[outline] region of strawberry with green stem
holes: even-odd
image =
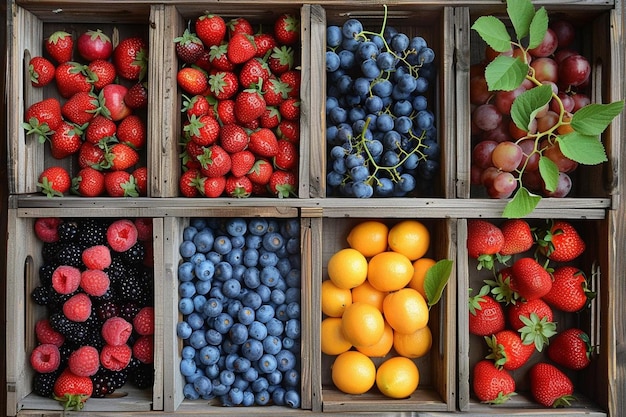
[[[87,399],[91,397],[93,390],[93,384],[91,378],[84,376],[78,376],[74,374],[68,369],[65,369],[57,379],[54,385],[54,398],[62,404],[64,409],[77,411],[82,410]]]
[[[568,407],[576,399],[573,395],[574,389],[573,383],[569,377],[555,366],[547,363],[541,362],[534,365],[529,371],[531,392],[534,399],[539,403],[547,407]]]
[[[505,329],[505,318],[503,309],[500,303],[489,295],[490,289],[489,285],[483,285],[480,290],[476,295],[468,297],[469,321],[469,333],[480,336],[488,336]],[[473,289],[469,289],[470,293]]]
[[[562,311],[569,312],[576,312],[581,310],[590,303],[596,294],[590,289],[584,273],[577,267],[565,265],[555,268],[552,274],[553,278],[552,288],[543,298],[547,303]]]

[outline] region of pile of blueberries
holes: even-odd
[[[180,371],[186,382],[183,391],[187,400],[218,398],[223,406],[281,405],[296,408],[300,408],[300,300],[301,294],[300,259],[300,224],[298,219],[255,218],[193,218],[183,232],[183,240],[178,249],[182,258],[178,268],[179,290],[179,311],[182,319],[177,323],[177,335],[183,342],[181,354]]]

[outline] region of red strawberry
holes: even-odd
[[[255,56],[259,58],[264,58],[267,53],[277,46],[276,40],[272,34],[268,33],[255,33],[254,36],[255,43],[257,46],[257,52]]]
[[[227,30],[225,22],[221,16],[210,14],[204,14],[196,19],[195,24],[195,30],[197,35],[202,41],[205,47],[209,48],[215,45],[219,45],[224,39]]]
[[[91,167],[86,167],[81,169],[73,179],[72,182],[72,192],[85,197],[97,197],[103,194],[105,189],[104,184],[104,174],[101,172]]]
[[[126,219],[121,219],[115,221],[109,225],[106,236],[107,238],[107,242],[113,251],[118,252],[124,252],[128,250],[137,243],[138,235],[137,229],[133,221]]]
[[[50,373],[55,371],[59,368],[61,361],[61,356],[57,345],[50,343],[44,343],[35,347],[31,353],[30,358],[30,363],[34,371],[41,373]]]
[[[218,145],[213,145],[207,148],[206,148],[203,155],[198,158],[201,164],[201,172],[204,176],[211,177],[221,177],[226,175],[231,170],[231,160],[230,156],[223,148]]]
[[[232,124],[236,124],[237,120],[235,116],[235,101],[231,100],[222,100],[218,102],[216,107],[217,117],[219,121],[220,121],[222,125]]]
[[[124,143],[130,146],[134,149],[139,150],[145,146],[147,137],[146,126],[142,119],[138,115],[131,114],[120,121],[120,122],[117,128],[117,136],[120,143]]]
[[[105,150],[104,164],[102,166],[103,169],[107,169],[113,171],[122,171],[131,168],[139,162],[139,156],[136,150],[124,143],[116,143]]]
[[[147,185],[148,177],[147,179],[148,173],[146,165],[141,167],[138,167],[132,171],[131,175],[134,179],[136,184],[136,188],[139,196],[147,196]]]
[[[285,170],[290,170],[296,168],[298,163],[298,150],[292,142],[284,140],[279,140],[277,143],[277,152],[275,155],[273,160],[275,168]]]
[[[213,69],[218,70],[229,71],[233,71],[235,67],[235,64],[231,62],[228,56],[228,44],[224,43],[223,44],[211,46],[209,52],[209,61]]]
[[[210,48],[204,48],[204,49],[198,58],[193,64],[195,66],[207,72],[209,72],[213,69],[211,64],[210,53]]]
[[[204,45],[198,36],[190,31],[189,29],[185,29],[183,35],[174,39],[176,55],[182,61],[187,64],[192,64],[199,59],[204,51]]]
[[[125,98],[128,92],[128,88],[120,84],[108,84],[100,92],[99,96],[101,108],[101,112],[105,117],[109,117],[114,121],[118,122],[132,113],[132,109],[126,105]]]
[[[79,288],[81,277],[81,273],[79,269],[75,267],[67,265],[61,265],[55,269],[52,275],[52,286],[55,291],[60,294],[71,294]]]
[[[294,51],[291,47],[282,45],[284,46],[273,48],[272,52],[268,60],[268,64],[273,74],[279,75],[283,73],[292,69],[294,65]]]
[[[524,344],[521,339],[520,335],[516,332],[511,330],[503,330],[496,333],[490,337],[486,335],[485,339],[491,353],[485,358],[493,360],[496,366],[508,370],[514,370],[519,368],[526,363],[535,350],[534,344]]]
[[[186,114],[188,120],[194,115],[198,118],[206,114],[209,114],[210,106],[205,96],[199,95],[195,95],[190,98],[183,95],[183,105],[182,112],[183,110]]]
[[[189,169],[182,174],[179,181],[179,187],[181,194],[185,197],[193,198],[199,195],[198,187],[198,183],[200,172],[198,169]]]
[[[55,69],[54,65],[50,61],[43,57],[39,56],[34,56],[29,62],[29,71],[31,83],[32,87],[43,87],[47,85],[53,81],[55,76]]]
[[[487,269],[493,269],[495,256],[502,248],[504,243],[504,237],[501,230],[495,225],[486,220],[476,219],[470,219],[467,224],[468,230],[467,247],[469,256],[479,261],[478,269],[484,267]]]
[[[507,313],[511,326],[520,332],[523,344],[533,344],[540,353],[549,342],[549,338],[556,334],[556,324],[552,322],[553,318],[553,313],[549,306],[540,299],[536,299],[525,302],[519,302],[515,304],[509,305]]]
[[[547,322],[552,322],[553,318],[553,312],[549,305],[545,303],[542,299],[535,299],[529,301],[517,302],[514,304],[509,304],[507,307],[507,318],[510,325],[513,329],[518,331],[526,325],[522,320],[520,316],[522,316],[528,319],[532,313],[535,313],[540,319],[545,317]]]
[[[228,196],[236,198],[246,198],[250,196],[252,191],[252,184],[250,180],[245,176],[237,177],[231,175],[226,178],[225,191]]]
[[[296,16],[289,14],[283,14],[277,18],[274,24],[274,35],[278,43],[288,45],[294,44],[300,40],[300,21]]]
[[[99,29],[95,30],[88,30],[80,35],[77,40],[77,50],[80,56],[88,61],[103,60],[108,60],[112,54],[113,46],[110,38]]]
[[[89,270],[98,270],[102,271],[110,266],[112,260],[110,250],[107,246],[102,244],[103,245],[95,245],[88,248],[84,249],[81,255],[82,261]],[[80,285],[88,294],[93,295],[92,292],[106,292],[106,288],[102,289],[107,280],[103,279],[101,275],[93,275],[89,274],[85,275],[86,270],[82,272]],[[94,287],[98,288],[94,291],[91,291]]]
[[[548,257],[548,258],[557,262],[568,262],[573,260],[579,256],[584,252],[586,246],[584,242],[573,225],[566,221],[555,221],[548,229],[541,232],[538,238],[539,249],[541,253]]]
[[[214,97],[219,100],[225,100],[231,98],[237,93],[239,86],[239,82],[237,77],[232,71],[216,71],[209,76],[208,80],[209,90]]]
[[[469,333],[480,336],[488,336],[505,329],[505,321],[504,312],[501,304],[491,297],[489,294],[490,287],[485,285],[481,289],[477,295],[468,298],[469,312]]]
[[[231,154],[242,151],[247,147],[249,139],[248,135],[242,127],[236,124],[226,124],[220,130],[220,143],[224,150]]]
[[[276,127],[277,136],[281,139],[287,140],[296,144],[300,142],[300,129],[299,122],[287,120],[281,120],[277,128]]]
[[[63,305],[63,313],[69,320],[77,322],[83,322],[87,320],[91,314],[92,306],[91,300],[87,294],[83,293],[77,293],[67,300]]]
[[[145,83],[138,82],[129,88],[124,97],[124,102],[129,108],[134,109],[139,109],[147,107],[148,102],[148,92]]]
[[[271,194],[280,198],[286,198],[293,195],[296,196],[296,183],[297,179],[295,173],[291,171],[285,171],[279,170],[273,172],[271,176],[268,184],[269,188]]]
[[[512,395],[515,395],[515,381],[508,371],[497,368],[490,360],[481,360],[474,366],[472,374],[473,378],[472,385],[473,391],[477,398],[482,402],[492,404],[501,404],[509,400]]]
[[[97,144],[104,138],[115,136],[117,129],[117,125],[112,120],[105,117],[101,115],[96,115],[89,123],[89,124],[85,131],[85,141],[93,144]]]
[[[511,284],[511,288],[521,296],[527,300],[531,300],[543,297],[549,292],[552,286],[552,278],[549,272],[533,258],[527,257],[517,259],[511,268],[512,275]]]
[[[238,33],[233,35],[228,43],[227,53],[229,61],[235,64],[242,64],[255,56],[256,52],[256,45],[253,36],[243,33]]]
[[[37,185],[41,188],[41,191],[49,197],[57,196],[61,197],[70,190],[71,184],[71,179],[69,174],[65,168],[58,166],[53,166],[45,169],[39,176]]]
[[[40,143],[44,143],[47,137],[58,128],[63,121],[61,110],[61,106],[58,100],[54,98],[48,98],[33,104],[25,111],[25,121],[21,126],[26,130],[26,134],[36,134]]]
[[[78,376],[88,377],[96,374],[100,366],[99,353],[97,349],[92,346],[86,345],[80,347],[71,353],[68,362],[68,369],[74,374]]]
[[[278,151],[278,141],[273,131],[266,128],[260,128],[250,134],[249,141],[249,150],[256,155],[270,158],[275,156]]]
[[[216,198],[220,196],[224,191],[226,183],[226,178],[223,176],[219,177],[201,177],[198,181],[198,189],[201,194],[206,197],[211,198]]]
[[[587,304],[595,295],[588,287],[586,278],[583,272],[578,268],[571,266],[563,266],[556,268],[553,272],[553,281],[551,289],[547,294],[543,296],[543,300],[554,307],[562,311],[571,312],[576,312],[584,308]]]
[[[99,110],[99,102],[98,98],[95,94],[88,92],[76,92],[62,107],[62,113],[65,119],[80,126],[89,122],[96,115]]]
[[[205,148],[197,143],[193,141],[189,138],[185,138],[186,142],[184,144],[185,149],[180,156],[182,160],[183,166],[188,169],[199,169],[201,165],[199,158],[204,154]]]
[[[255,163],[255,157],[253,153],[247,150],[243,150],[231,154],[231,160],[232,164],[231,168],[231,172],[234,177],[241,177],[247,174],[251,170]]]
[[[301,80],[300,71],[293,69],[280,74],[279,79],[283,82],[287,84],[289,89],[288,97],[298,98],[300,96],[300,92]]]
[[[254,184],[264,185],[268,184],[270,179],[273,172],[273,167],[271,163],[265,159],[258,159],[247,175]]]
[[[276,107],[272,106],[267,106],[265,112],[261,116],[259,120],[259,126],[264,128],[273,129],[277,128],[280,122],[280,117],[281,119],[280,113]]]
[[[554,362],[569,369],[576,370],[580,370],[585,368],[591,363],[591,355],[592,349],[589,336],[583,330],[576,328],[570,328],[557,334],[552,340],[547,349],[548,357]]]
[[[220,126],[218,121],[212,116],[207,114],[196,118],[195,114],[191,118],[188,123],[185,124],[183,131],[189,134],[191,140],[201,146],[208,146],[214,144],[220,136]]]
[[[145,76],[147,69],[148,49],[147,44],[141,37],[132,37],[121,40],[115,48],[113,52],[113,62],[116,68],[118,75],[129,80],[136,80],[141,81]]]
[[[132,333],[132,324],[121,317],[116,316],[108,319],[102,324],[101,333],[104,340],[108,345],[115,346],[120,346],[126,344]]]
[[[553,365],[545,363],[538,363],[529,370],[531,392],[534,399],[539,403],[547,407],[562,407],[569,406],[572,400],[576,400],[573,396],[574,389],[572,381],[561,371]]]
[[[244,18],[240,17],[236,17],[229,20],[226,25],[228,29],[230,38],[237,33],[242,33],[250,35],[253,35],[254,31],[252,26],[248,20]]]
[[[267,64],[261,58],[252,58],[245,62],[241,68],[239,74],[239,82],[243,89],[251,88],[255,85],[261,85],[268,81],[270,74],[270,70]]]
[[[55,61],[59,64],[72,60],[72,55],[74,42],[71,34],[64,31],[56,31],[47,38],[44,45],[46,50]]]
[[[93,80],[87,76],[87,68],[86,66],[76,62],[69,61],[57,66],[55,73],[55,79],[58,91],[62,97],[67,99],[69,98],[78,92],[90,92],[92,88]]]
[[[504,244],[500,252],[501,255],[511,255],[524,252],[530,249],[534,243],[533,236],[528,222],[522,219],[510,219],[501,224],[500,228],[504,236]]]
[[[80,286],[86,293],[92,296],[98,297],[102,296],[106,293],[110,286],[110,280],[107,273],[99,269],[89,269],[82,272],[81,277],[81,282]],[[110,266],[110,256],[108,263]]]
[[[100,353],[100,361],[103,367],[112,371],[120,371],[126,368],[131,361],[132,353],[131,347],[125,344],[114,346],[106,344],[102,349]]]
[[[145,335],[138,338],[133,345],[132,349],[132,353],[134,357],[138,359],[141,363],[149,364],[153,363],[154,359],[154,339],[152,335]]]
[[[82,132],[78,126],[64,121],[55,132],[50,136],[51,155],[57,159],[62,159],[78,152],[82,144]]]
[[[37,238],[43,242],[50,243],[55,242],[59,240],[59,236],[58,227],[62,222],[61,218],[55,217],[46,217],[42,218],[39,218],[35,220],[34,228]]]
[[[80,411],[84,406],[84,402],[93,394],[93,384],[90,377],[83,377],[73,374],[67,367],[56,380],[53,391],[55,400],[60,401],[65,410],[71,410]]]
[[[146,335],[150,335],[154,334],[154,322],[155,318],[154,313],[154,308],[149,306],[142,308],[133,319],[133,328],[135,332],[142,336]]]
[[[284,101],[288,97],[289,91],[289,86],[285,83],[276,78],[270,77],[267,81],[263,83],[262,88],[263,96],[268,106],[277,106]]]
[[[105,86],[114,82],[116,75],[116,71],[115,67],[111,62],[103,60],[97,60],[90,62],[87,68],[91,72],[90,76],[93,81],[91,82],[96,90],[101,90]]]
[[[110,197],[137,197],[138,193],[135,181],[131,174],[126,171],[114,171],[105,173],[105,190]]]
[[[179,70],[177,74],[177,82],[180,88],[185,92],[193,95],[202,94],[208,89],[208,80],[205,72],[199,69],[192,67],[184,67]]]
[[[101,165],[104,161],[104,150],[100,148],[97,144],[93,144],[89,142],[83,142],[79,151],[78,156],[79,167],[82,168],[91,167],[96,169],[100,169]]]
[[[62,346],[65,341],[65,337],[60,333],[53,329],[50,322],[47,318],[42,318],[37,321],[35,325],[35,329],[37,340],[40,344],[44,344],[48,343],[56,345],[58,347]]]

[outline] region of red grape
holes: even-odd
[[[558,44],[558,40],[556,34],[552,29],[548,28],[541,43],[536,47],[529,50],[529,53],[534,57],[547,57],[553,54],[557,48]]]
[[[494,141],[480,141],[474,148],[472,152],[472,160],[473,164],[483,169],[487,168],[492,166],[492,153],[498,143]]]
[[[543,192],[546,197],[551,197],[562,198],[568,195],[572,187],[572,181],[570,177],[566,173],[560,172],[559,175],[557,186],[555,190],[551,192],[545,189],[545,184],[543,188]]]
[[[564,59],[560,64],[558,68],[558,79],[560,84],[565,85],[577,86],[580,85],[587,80],[590,74],[591,70],[590,64],[586,58],[580,55],[573,55]]]
[[[495,105],[491,104],[482,104],[475,109],[472,115],[472,119],[481,130],[486,131],[495,129],[502,121],[502,115],[497,109]]]
[[[571,172],[577,168],[578,163],[564,156],[557,141],[547,147],[543,152],[543,156],[546,157],[555,163],[558,168],[560,172],[566,173]]]
[[[498,198],[505,198],[510,196],[517,187],[517,181],[513,174],[509,172],[501,172],[494,178],[492,188],[496,191],[499,196]]]
[[[475,76],[470,79],[470,100],[472,104],[480,105],[486,103],[493,93],[488,90],[487,82],[483,74],[478,76]]]
[[[574,102],[574,108],[572,109],[572,113],[576,112],[579,109],[591,103],[590,97],[583,93],[577,93],[570,96],[573,98]]]
[[[553,30],[557,38],[558,46],[559,49],[568,47],[574,40],[575,36],[575,29],[571,22],[561,19],[551,22],[549,26],[551,30]]]
[[[539,152],[535,151],[535,139],[525,139],[518,143],[523,152],[522,159],[518,168],[520,169],[524,167],[525,172],[538,170],[538,164],[540,156]]]
[[[522,148],[514,142],[500,142],[494,149],[492,153],[492,162],[495,167],[506,172],[511,172],[517,168],[522,160],[523,154]]]
[[[510,91],[506,91],[502,90],[496,93],[494,103],[500,113],[510,115],[512,103],[516,98],[527,90],[522,86],[515,89]]]
[[[535,73],[535,77],[538,81],[542,82],[549,81],[556,83],[559,75],[558,66],[555,60],[551,58],[547,57],[542,57],[536,59],[531,62],[530,66],[534,69]]]

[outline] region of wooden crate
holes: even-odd
[[[314,236],[312,253],[315,261],[313,268],[313,291],[314,309],[313,326],[315,338],[313,345],[314,354],[313,365],[314,376],[313,396],[318,402],[314,403],[313,410],[334,413],[374,412],[378,413],[425,412],[442,412],[455,410],[456,368],[454,351],[456,351],[456,327],[454,318],[456,314],[456,279],[454,271],[439,303],[430,310],[429,324],[433,337],[433,344],[429,354],[414,360],[420,372],[420,380],[418,388],[408,399],[391,399],[382,395],[375,387],[365,394],[359,395],[344,394],[333,385],[330,368],[335,357],[321,353],[319,329],[322,321],[320,288],[322,281],[328,279],[326,268],[329,259],[337,251],[348,246],[346,239],[349,230],[355,225],[368,218],[360,217],[359,211],[351,211],[350,218],[329,218],[315,219],[319,224]],[[427,226],[431,236],[431,244],[426,256],[436,260],[449,259],[455,262],[455,221],[442,219],[420,220]],[[390,226],[401,220],[390,218],[378,218]],[[379,364],[381,360],[375,357],[374,362]]]
[[[440,171],[434,180],[432,195],[418,195],[414,192],[409,195],[413,197],[440,197],[449,198],[454,196],[454,183],[456,162],[454,136],[456,122],[453,111],[454,95],[453,59],[454,51],[454,9],[441,4],[420,5],[413,1],[396,2],[388,7],[387,25],[395,28],[409,36],[423,36],[436,55],[435,64],[437,71],[434,86],[430,87],[428,95],[430,109],[435,115],[439,143],[441,150]],[[341,25],[349,18],[357,18],[361,20],[366,30],[379,31],[383,22],[384,11],[383,5],[376,2],[362,2],[352,5],[333,3],[311,7],[311,85],[320,87],[311,89],[311,114],[317,116],[311,119],[312,127],[310,188],[312,197],[327,197],[326,175],[330,149],[328,149],[326,138],[326,95],[327,87],[325,58],[326,44],[326,26],[331,25]]]
[[[9,193],[15,194],[39,193],[37,185],[39,174],[47,167],[58,164],[69,170],[71,176],[75,175],[79,169],[76,155],[58,160],[51,156],[49,144],[41,144],[34,135],[27,135],[21,125],[25,111],[32,104],[48,97],[60,98],[62,106],[65,101],[58,93],[54,82],[44,88],[33,88],[30,84],[28,72],[28,63],[31,57],[45,55],[43,44],[45,38],[55,31],[64,30],[72,34],[75,40],[81,33],[91,29],[100,29],[111,38],[115,46],[120,39],[131,36],[141,36],[150,44],[161,28],[149,25],[159,16],[158,8],[153,9],[147,4],[127,4],[114,8],[107,5],[91,5],[89,7],[76,3],[67,7],[45,7],[35,4],[30,4],[24,7],[14,4],[10,14],[8,51],[7,102],[12,103],[12,111],[7,120],[9,168]],[[154,112],[150,109],[135,112],[145,121],[148,128],[148,144],[156,140],[160,132],[150,116]],[[151,167],[152,163],[149,157],[150,144],[145,150],[140,151],[141,156],[140,165]],[[150,60],[150,76],[160,73],[158,61]],[[149,94],[157,96],[158,91],[151,90]],[[80,60],[78,55],[75,51],[73,59]],[[121,82],[128,87],[133,84],[127,82]],[[157,178],[152,182],[157,182],[161,179]]]
[[[557,332],[572,327],[579,327],[589,335],[593,349],[592,364],[579,372],[566,371],[574,383],[576,400],[570,408],[547,409],[533,400],[529,390],[528,371],[533,364],[543,361],[550,362],[545,352],[535,351],[528,363],[511,373],[516,382],[516,395],[504,404],[494,406],[482,405],[474,395],[471,386],[473,365],[488,354],[486,343],[483,338],[468,333],[467,293],[470,287],[475,295],[484,284],[483,280],[495,278],[491,271],[477,269],[477,261],[468,257],[465,242],[467,238],[467,220],[459,220],[458,231],[458,305],[463,307],[459,308],[457,321],[459,332],[459,407],[461,411],[486,415],[500,415],[505,412],[517,415],[583,415],[606,416],[615,408],[610,394],[615,363],[615,336],[611,329],[613,325],[615,307],[610,294],[610,281],[616,272],[609,258],[610,236],[611,227],[607,219],[592,220],[571,218],[566,220],[572,223],[586,243],[586,249],[580,257],[569,263],[550,262],[550,266],[571,265],[578,267],[585,273],[591,289],[597,294],[590,307],[577,313],[567,313],[554,309],[554,321],[557,325]],[[531,227],[545,226],[547,219],[528,219]],[[508,265],[523,256],[533,256],[535,247],[525,253],[513,256]],[[593,265],[598,268],[599,274],[593,278],[591,273]],[[502,219],[485,219],[497,225],[501,224]],[[497,271],[505,268],[498,266]]]
[[[41,397],[33,393],[32,380],[34,373],[29,362],[30,353],[36,345],[34,326],[36,321],[44,316],[47,308],[37,305],[31,298],[30,293],[39,283],[38,271],[43,262],[41,252],[42,242],[37,239],[34,232],[34,222],[37,217],[51,217],[70,216],[87,218],[111,216],[111,212],[100,210],[80,210],[70,215],[70,211],[49,210],[45,216],[40,213],[30,213],[26,210],[9,209],[8,218],[8,253],[7,278],[7,298],[6,303],[7,313],[11,319],[7,324],[7,351],[11,360],[7,360],[7,404],[5,409],[6,415],[13,416],[26,410],[42,412],[64,410],[56,400]],[[164,318],[161,313],[162,297],[162,276],[163,266],[162,257],[157,255],[154,259],[155,282],[154,289],[155,321],[154,350],[154,383],[152,389],[139,390],[128,385],[118,390],[116,398],[90,398],[84,408],[84,412],[107,412],[118,413],[122,411],[140,412],[163,409],[163,328]],[[163,253],[163,219],[153,218],[153,249],[155,254]],[[128,218],[122,215],[118,218]]]
[[[619,89],[623,72],[620,48],[620,35],[612,29],[613,25],[619,25],[620,13],[608,4],[604,6],[598,2],[585,9],[575,9],[567,1],[562,4],[545,5],[551,22],[562,17],[575,25],[577,34],[572,47],[588,59],[592,67],[589,86],[585,91],[589,96],[592,103],[608,103],[622,99]],[[469,91],[470,67],[484,60],[485,43],[471,26],[479,16],[493,15],[506,20],[505,6],[487,5],[477,5],[456,8],[456,18],[457,32],[462,35],[456,38],[458,55],[456,63],[457,91],[456,108],[459,115],[456,133],[458,147],[457,198],[488,198],[485,187],[471,184],[471,152],[475,143],[471,139],[471,126],[470,115],[473,107],[470,103]],[[579,165],[577,169],[569,174],[572,180],[572,189],[567,198],[585,198],[602,205],[603,199],[610,198],[615,194],[617,185],[617,173],[619,169],[620,141],[623,123],[618,116],[602,135],[602,140],[606,150],[608,161],[599,165]],[[588,180],[595,177],[595,181]]]

